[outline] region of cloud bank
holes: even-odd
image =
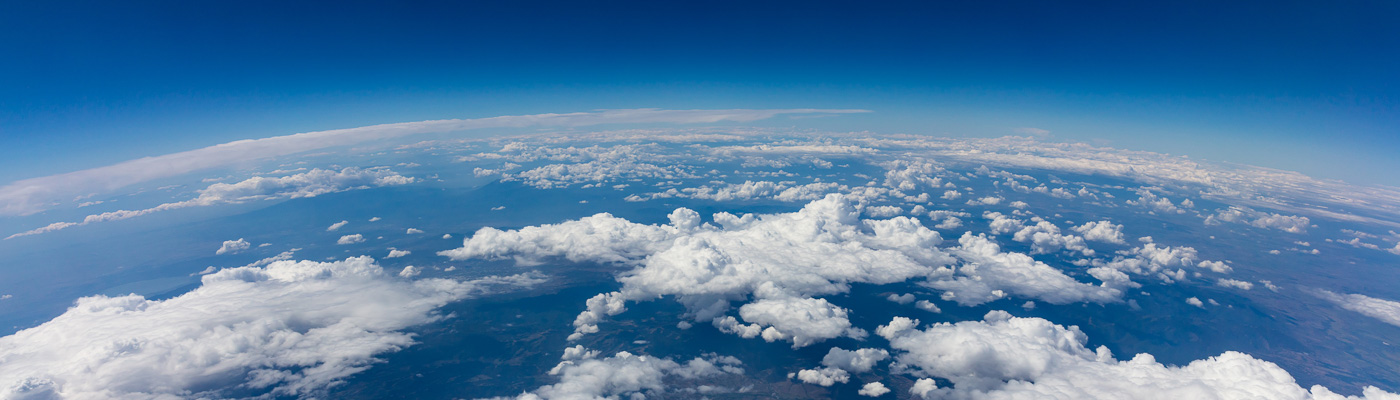
[[[787,109],[763,110],[736,109],[724,110],[687,110],[629,109],[587,112],[542,114],[471,119],[455,119],[387,124],[312,132],[258,139],[236,141],[189,151],[138,159],[107,166],[57,175],[20,180],[0,187],[0,215],[28,215],[48,209],[55,203],[90,193],[108,191],[138,183],[200,170],[231,165],[246,161],[294,154],[314,150],[423,133],[437,133],[490,128],[549,127],[565,127],[620,123],[683,123],[748,122],[786,114],[824,114],[869,112],[864,110]]]
[[[448,302],[536,284],[544,279],[530,274],[484,278],[470,281],[442,279],[403,280],[386,274],[371,258],[364,256],[334,262],[276,261],[264,267],[229,268],[204,276],[200,288],[167,300],[150,300],[137,295],[115,297],[99,296],[80,298],[67,312],[43,324],[0,339],[0,398],[175,398],[228,397],[232,390],[247,395],[305,396],[327,387],[376,363],[374,356],[415,344],[411,335],[400,330],[444,318],[434,311]]]

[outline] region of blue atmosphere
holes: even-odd
[[[647,399],[1152,400],[1400,400],[1400,131],[1400,2],[1306,2],[558,2],[492,2],[5,2],[0,5],[0,297],[0,400],[346,399],[635,400]]]
[[[388,3],[170,2],[9,2],[0,11],[0,50],[9,61],[0,66],[0,179],[15,180],[110,164],[137,155],[155,155],[235,140],[382,123],[617,108],[860,108],[876,111],[870,115],[822,122],[825,129],[981,137],[1015,134],[1014,128],[1044,129],[1055,138],[1274,167],[1354,182],[1396,185],[1400,143],[1400,4],[1382,1],[1341,2],[901,2],[870,4],[811,2],[400,2]]]

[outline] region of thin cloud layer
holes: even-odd
[[[366,255],[335,262],[275,261],[264,267],[229,268],[204,276],[200,288],[167,300],[149,300],[137,295],[114,297],[96,296],[79,299],[67,312],[43,324],[0,339],[0,398],[178,398],[223,397],[247,395],[303,396],[315,393],[376,363],[375,356],[415,344],[403,329],[444,318],[435,310],[448,302],[538,284],[543,278],[529,274],[460,281],[445,279],[404,280],[390,276]]]
[[[57,202],[94,192],[105,192],[137,183],[253,160],[295,154],[308,151],[423,133],[436,133],[491,128],[513,128],[537,126],[582,126],[617,123],[712,123],[725,121],[746,122],[770,118],[782,114],[847,113],[869,112],[864,110],[787,109],[767,110],[685,110],[630,109],[556,114],[544,114],[467,119],[455,119],[400,123],[302,133],[268,138],[236,141],[194,150],[132,160],[108,166],[50,176],[22,180],[0,187],[0,215],[28,215],[48,209]]]
[[[39,228],[10,235],[6,239],[41,234],[93,223],[127,219],[164,211],[192,207],[237,203],[260,200],[313,197],[324,194],[373,187],[409,184],[415,182],[416,178],[406,177],[384,168],[363,168],[349,167],[339,171],[315,169],[302,173],[280,177],[254,177],[233,184],[217,183],[199,191],[199,196],[193,199],[177,202],[161,204],[150,208],[138,210],[121,210],[91,215],[78,222],[58,222]],[[328,231],[339,229],[345,222],[331,225]]]

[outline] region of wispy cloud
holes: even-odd
[[[280,156],[374,140],[426,133],[436,133],[489,128],[512,128],[542,126],[582,126],[619,123],[687,123],[746,122],[770,118],[786,114],[833,114],[869,112],[864,110],[793,109],[754,110],[750,109],[699,110],[628,109],[570,113],[507,116],[473,119],[454,119],[399,123],[312,132],[258,139],[236,141],[194,150],[132,160],[108,166],[56,175],[22,180],[0,187],[0,215],[28,215],[46,210],[62,200],[97,191],[108,191],[138,183],[210,168],[225,166],[248,160]]]

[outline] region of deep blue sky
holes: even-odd
[[[617,108],[865,108],[874,114],[769,122],[774,125],[964,136],[1002,136],[1021,126],[1051,130],[1055,138],[1297,170],[1321,177],[1400,186],[1400,81],[1400,7],[1394,1],[1280,2],[1061,2],[853,3],[716,1],[690,2],[492,2],[367,4],[355,2],[298,5],[272,1],[67,2],[0,2],[0,177],[1,183],[243,139],[391,122]]]

